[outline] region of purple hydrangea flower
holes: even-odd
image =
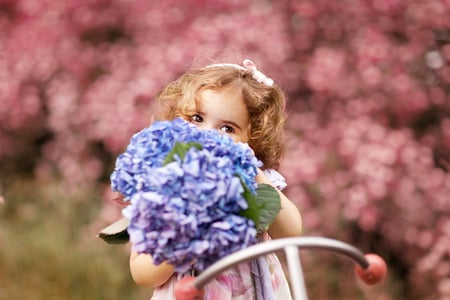
[[[115,170],[111,176],[112,189],[121,193],[131,202],[122,212],[130,221],[128,232],[135,251],[152,255],[155,264],[167,261],[175,266],[177,272],[184,272],[192,268],[201,271],[216,261],[232,253],[256,242],[256,231],[254,222],[238,214],[249,206],[243,195],[245,185],[252,193],[256,193],[257,184],[255,178],[260,164],[247,144],[233,142],[231,138],[215,130],[200,130],[193,125],[181,119],[170,121],[156,122],[133,136],[125,152],[117,158]],[[182,156],[171,152],[178,143],[193,143],[199,144],[201,149],[194,147],[188,148]],[[171,160],[166,159],[172,154]]]

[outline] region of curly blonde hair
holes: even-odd
[[[284,152],[284,126],[286,121],[285,108],[285,96],[277,85],[268,86],[258,82],[252,78],[251,71],[224,65],[215,65],[212,67],[190,70],[164,88],[158,96],[159,101],[163,108],[162,119],[169,120],[179,117],[188,119],[189,110],[194,105],[198,105],[199,93],[205,90],[221,90],[231,88],[241,92],[249,114],[249,139],[248,143],[255,153],[256,157],[264,163],[263,168],[272,168],[277,169]]]

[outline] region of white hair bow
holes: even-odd
[[[255,80],[268,86],[272,86],[274,82],[271,78],[268,77],[257,69],[255,64],[251,60],[247,59],[246,58],[243,62],[244,67],[252,72],[252,76]]]
[[[268,77],[257,69],[255,64],[251,60],[247,59],[246,58],[243,62],[243,67],[239,65],[236,64],[226,63],[213,64],[206,67],[206,68],[224,66],[232,67],[238,69],[243,70],[247,70],[251,71],[252,77],[254,79],[258,82],[264,84],[268,86],[272,86],[274,82],[271,78]]]

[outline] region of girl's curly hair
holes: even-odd
[[[187,119],[190,107],[197,105],[200,92],[208,89],[219,90],[231,88],[241,92],[249,114],[249,139],[248,143],[255,153],[256,157],[262,161],[265,168],[278,168],[280,160],[284,153],[284,126],[286,121],[285,108],[285,96],[277,85],[268,86],[258,82],[252,78],[251,71],[224,65],[220,66],[214,66],[188,71],[163,89],[158,98],[163,108],[162,119],[169,120],[179,117]]]

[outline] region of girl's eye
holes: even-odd
[[[235,131],[233,127],[228,125],[225,125],[221,127],[220,130],[224,131],[226,133],[231,134],[235,132]]]
[[[196,114],[195,114],[190,117],[190,121],[196,123],[200,123],[204,120],[203,119],[200,115]]]

